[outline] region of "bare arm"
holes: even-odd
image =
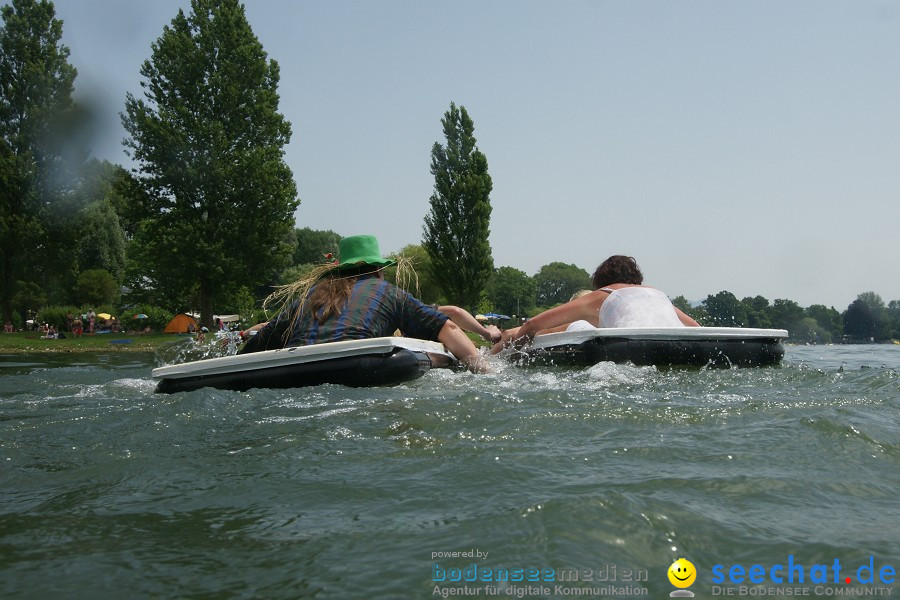
[[[537,334],[545,330],[555,330],[577,320],[585,320],[595,326],[599,325],[598,314],[599,306],[608,294],[604,292],[594,292],[544,312],[530,319],[520,327],[515,335],[511,340],[513,345],[520,347],[530,341]]]
[[[268,324],[268,322],[263,322],[255,325],[247,329],[240,332],[240,336],[242,340],[246,340],[252,333],[252,332],[256,332],[260,330]]]
[[[490,371],[483,363],[478,351],[473,343],[466,335],[459,326],[452,321],[446,321],[438,334],[438,340],[462,363],[471,371],[477,373],[482,373]]]
[[[439,311],[446,315],[455,323],[464,330],[476,333],[488,341],[495,342],[500,341],[501,332],[497,327],[492,325],[487,327],[484,326],[467,311],[457,306],[449,305],[437,307]]]
[[[691,317],[676,307],[675,308],[676,313],[679,319],[685,326],[690,327],[698,327],[701,325]]]

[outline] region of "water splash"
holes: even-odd
[[[207,337],[203,341],[199,341],[194,337],[183,338],[169,345],[158,348],[155,353],[156,366],[179,364],[201,360],[237,354],[241,342],[239,333],[221,330]]]

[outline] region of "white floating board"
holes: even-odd
[[[441,343],[411,338],[397,337],[382,337],[357,340],[350,340],[317,344],[215,358],[155,368],[151,374],[154,379],[173,379],[231,373],[302,364],[356,356],[391,353],[395,348],[453,357]]]

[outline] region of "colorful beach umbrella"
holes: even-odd
[[[141,313],[140,313],[133,316],[134,319],[145,319],[149,318],[148,315]]]
[[[96,316],[102,319],[110,319],[112,316],[108,313],[98,313]]]

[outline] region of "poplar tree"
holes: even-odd
[[[244,8],[237,0],[192,0],[189,16],[180,11],[152,46],[151,58],[141,66],[143,99],[128,95],[122,121],[130,137],[124,142],[139,165],[139,176],[146,193],[141,197],[146,218],[138,225],[132,248],[153,288],[170,296],[185,297],[191,287],[198,287],[201,321],[210,326],[217,299],[227,297],[227,289],[256,286],[271,281],[288,259],[291,250],[285,242],[293,225],[293,213],[299,203],[292,174],[282,158],[291,134],[290,125],[278,111],[279,64],[269,59],[246,19]]]
[[[3,322],[12,318],[13,299],[19,287],[35,286],[34,280],[41,272],[49,241],[48,226],[54,198],[48,184],[62,159],[61,139],[54,133],[73,106],[71,96],[77,71],[68,63],[69,49],[61,43],[62,21],[56,19],[53,2],[33,0],[14,0],[0,9],[4,23],[0,29],[0,161],[0,304]]]
[[[446,145],[435,143],[432,149],[431,172],[435,180],[433,193],[430,199],[430,212],[425,218],[423,245],[431,260],[431,275],[449,302],[470,309],[476,306],[487,281],[493,270],[493,261],[489,242],[491,206],[489,197],[492,187],[486,156],[477,149],[473,122],[465,108],[451,103],[450,110],[445,113],[442,122]]]

